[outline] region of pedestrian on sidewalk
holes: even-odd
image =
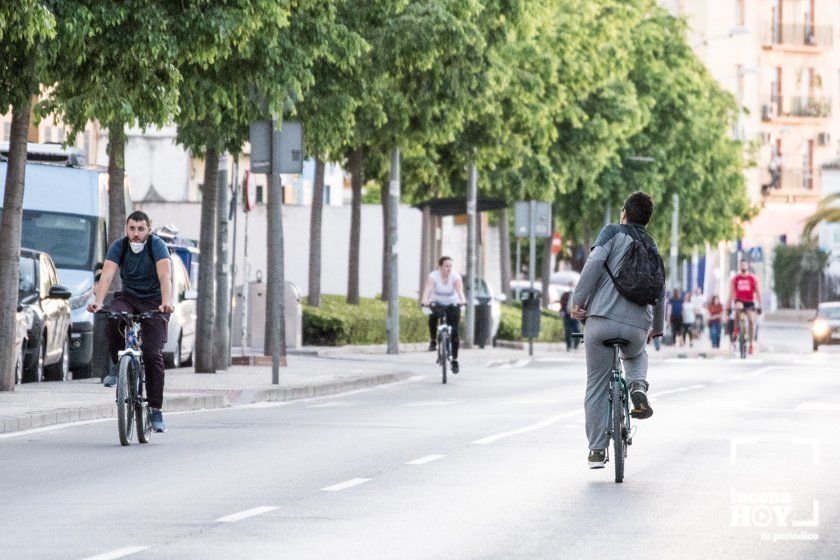
[[[685,346],[686,338],[690,347],[693,347],[693,331],[696,313],[695,312],[695,306],[691,292],[685,292],[682,303],[682,327],[681,331],[682,339],[682,346]]]
[[[569,289],[562,295],[560,300],[561,312],[564,323],[565,338],[567,350],[577,349],[579,342],[577,338],[572,338],[572,334],[580,332],[580,322],[572,316],[572,304],[573,294],[575,287],[575,282],[571,281],[568,286]]]
[[[682,300],[678,289],[674,288],[668,301],[669,312],[668,313],[670,326],[673,339],[673,344],[677,346],[682,330],[682,324],[683,320],[682,315]]]
[[[709,315],[708,324],[712,348],[716,349],[720,348],[721,332],[724,310],[718,295],[713,295],[711,301],[707,306],[707,310]]]

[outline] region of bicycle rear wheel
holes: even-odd
[[[135,361],[131,355],[124,355],[120,360],[118,374],[116,394],[119,439],[122,446],[127,446],[131,444],[132,435],[134,423],[134,401],[132,387],[132,380],[134,376]]]
[[[145,385],[144,374],[141,366],[137,369],[136,382],[133,384],[136,389],[136,397],[135,418],[138,442],[142,444],[149,443],[151,436],[151,427],[149,413],[148,404],[145,400]]]
[[[741,360],[747,358],[747,343],[744,325],[743,324],[739,330],[738,340],[739,342],[739,351]]]
[[[449,336],[446,331],[442,331],[439,336],[438,346],[440,362],[442,373],[442,383],[447,384],[447,370],[449,358]]]
[[[626,446],[624,434],[624,409],[623,394],[620,384],[614,382],[611,387],[612,416],[611,421],[611,428],[614,450],[615,482],[620,484],[623,480],[624,472],[624,465],[626,453]]]

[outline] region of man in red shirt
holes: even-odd
[[[748,325],[749,331],[749,353],[753,354],[753,337],[756,312],[761,314],[761,297],[757,278],[753,274],[749,273],[749,262],[745,259],[740,259],[740,273],[732,278],[728,303],[727,310],[731,310],[733,301],[741,305],[736,305],[735,326],[739,325],[739,316],[741,307],[747,314]]]

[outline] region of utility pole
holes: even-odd
[[[533,295],[536,271],[536,201],[532,200],[529,203],[529,278],[530,290]],[[529,337],[529,356],[533,356],[533,337]],[[548,289],[548,282],[544,282],[543,290]]]
[[[214,350],[216,368],[224,370],[228,369],[230,362],[230,350],[229,346],[230,336],[230,288],[228,239],[229,233],[229,204],[230,204],[228,175],[230,164],[230,155],[226,152],[219,157],[218,185],[216,263],[216,282],[217,280],[215,327],[216,342]]]
[[[271,327],[269,334],[269,346],[272,358],[272,384],[279,385],[279,368],[285,366],[284,321],[284,289],[282,211],[282,184],[280,174],[274,171],[270,176],[270,186],[268,196],[268,206],[267,211],[269,215],[268,246],[268,259],[267,290],[270,295],[268,299],[270,303],[267,315],[270,319]]]
[[[400,181],[400,148],[393,148],[391,152],[390,173],[388,196],[388,222],[385,226],[389,229],[388,250],[390,257],[386,259],[390,267],[388,301],[387,338],[387,354],[399,354],[399,300],[398,277],[398,216],[401,186]]]
[[[679,212],[679,197],[678,193],[673,193],[673,208],[671,226],[670,262],[669,270],[670,274],[669,285],[671,289],[676,288],[678,276],[678,234]]]
[[[475,306],[474,302],[476,267],[476,237],[477,183],[477,170],[474,162],[471,158],[469,166],[468,194],[466,207],[468,219],[467,276],[466,297],[467,301],[466,314],[465,344],[468,348],[473,346],[475,330]]]

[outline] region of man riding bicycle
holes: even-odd
[[[118,312],[138,313],[156,311],[162,314],[142,321],[142,351],[146,372],[146,381],[152,430],[161,433],[167,430],[162,413],[164,378],[164,365],[162,349],[167,337],[168,314],[174,311],[171,301],[171,264],[168,250],[162,239],[151,234],[151,224],[148,214],[136,210],[127,217],[125,230],[126,236],[116,241],[109,247],[99,281],[94,289],[95,301],[88,306],[89,312],[96,312],[102,309],[105,296],[115,275],[119,271],[123,289],[115,294],[111,303],[111,311]],[[109,321],[107,332],[111,367],[103,382],[107,388],[116,385],[118,352],[124,349],[125,341],[116,321]]]
[[[746,312],[748,328],[748,353],[753,355],[754,349],[753,343],[755,330],[755,315],[761,313],[761,297],[757,277],[749,272],[749,263],[745,258],[739,261],[740,273],[732,278],[727,309],[727,314],[731,311],[734,299],[736,304],[734,324],[736,329],[740,323],[740,312]],[[737,332],[733,330],[733,338],[737,338]]]
[[[438,261],[438,269],[428,275],[424,288],[421,300],[421,306],[440,306],[444,311],[438,311],[433,308],[429,318],[429,326],[430,340],[429,351],[436,351],[436,334],[438,321],[441,314],[445,314],[446,321],[451,328],[452,364],[452,372],[456,374],[459,372],[458,357],[459,339],[460,306],[466,303],[461,275],[453,271],[453,260],[447,256],[442,256]]]
[[[620,224],[609,224],[602,229],[584,266],[573,297],[573,317],[580,320],[587,319],[585,343],[587,370],[587,385],[585,397],[585,423],[589,445],[588,464],[590,468],[603,468],[606,461],[606,450],[609,440],[604,424],[608,409],[608,391],[614,359],[614,349],[603,345],[605,341],[617,338],[624,339],[630,343],[621,352],[633,408],[630,416],[640,419],[650,418],[653,412],[646,395],[649,385],[647,381],[648,358],[645,348],[647,342],[663,334],[666,290],[663,269],[661,289],[655,290],[658,295],[655,306],[632,302],[620,292],[610,275],[619,276],[625,259],[638,239],[655,250],[658,258],[658,248],[645,229],[652,215],[654,204],[652,198],[644,192],[634,192],[627,197],[622,210]]]

